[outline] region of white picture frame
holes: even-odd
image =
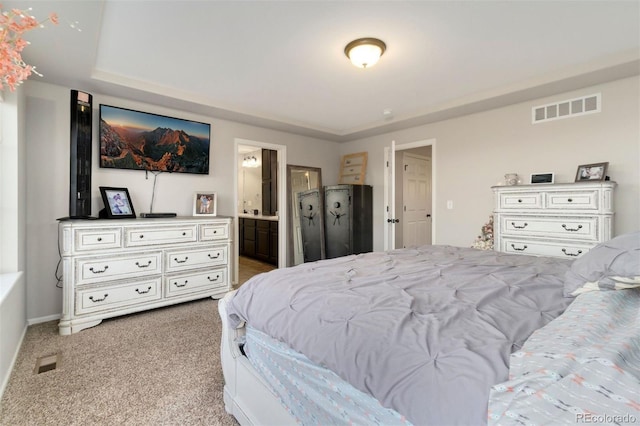
[[[540,173],[533,173],[530,175],[530,179],[529,183],[532,184],[553,184],[555,181],[555,176],[553,172],[544,172]]]
[[[217,196],[216,192],[212,191],[199,191],[194,193],[193,202],[193,216],[217,216]]]

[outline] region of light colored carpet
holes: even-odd
[[[217,301],[210,298],[103,321],[100,325],[69,336],[58,335],[57,321],[29,326],[18,359],[0,404],[0,424],[7,425],[237,425],[236,420],[225,412],[223,401],[223,378],[220,362],[220,346],[221,324],[217,310]],[[60,353],[60,362],[55,370],[34,374],[37,358]]]

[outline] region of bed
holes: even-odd
[[[221,355],[225,384],[225,407],[242,424],[485,424],[524,424],[539,411],[540,390],[527,381],[541,364],[527,362],[555,342],[549,353],[560,359],[568,339],[548,339],[560,334],[554,327],[572,316],[588,337],[594,322],[580,321],[582,310],[596,308],[618,312],[620,303],[627,305],[624,324],[638,323],[640,274],[640,233],[632,233],[603,244],[575,261],[562,259],[517,255],[448,246],[429,246],[330,259],[258,275],[218,303],[223,326]],[[640,364],[640,327],[625,327],[633,331],[616,335],[620,345],[612,353],[624,353],[624,357],[602,363],[610,363],[627,374],[627,381],[614,392],[622,405],[634,411]],[[555,409],[545,408],[551,418],[558,418],[554,410],[571,415],[597,413],[601,403],[590,397],[593,406],[581,408],[580,404]],[[573,326],[563,325],[566,336],[571,338]],[[556,402],[562,398],[560,390],[557,397],[548,397]],[[628,414],[619,409],[611,414]],[[564,379],[571,373],[556,374]],[[620,321],[609,324],[615,329]],[[542,380],[537,386],[549,386]]]

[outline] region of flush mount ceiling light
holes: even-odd
[[[344,51],[346,55],[355,66],[362,68],[368,68],[376,64],[386,49],[386,44],[381,40],[374,38],[360,38],[347,44]]]

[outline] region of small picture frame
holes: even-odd
[[[101,195],[105,208],[100,211],[100,217],[103,218],[115,219],[126,218],[135,218],[136,216],[131,198],[127,188],[109,187],[103,187],[99,187]]]
[[[604,162],[602,163],[597,163],[582,165],[578,166],[577,173],[576,172],[575,182],[594,181],[603,181],[606,179],[606,175],[609,162]]]
[[[193,208],[193,216],[216,216],[217,212],[217,193],[210,191],[201,191],[194,193]]]
[[[554,173],[550,172],[545,172],[547,173],[532,173],[530,176],[530,184],[553,184],[554,182]]]

